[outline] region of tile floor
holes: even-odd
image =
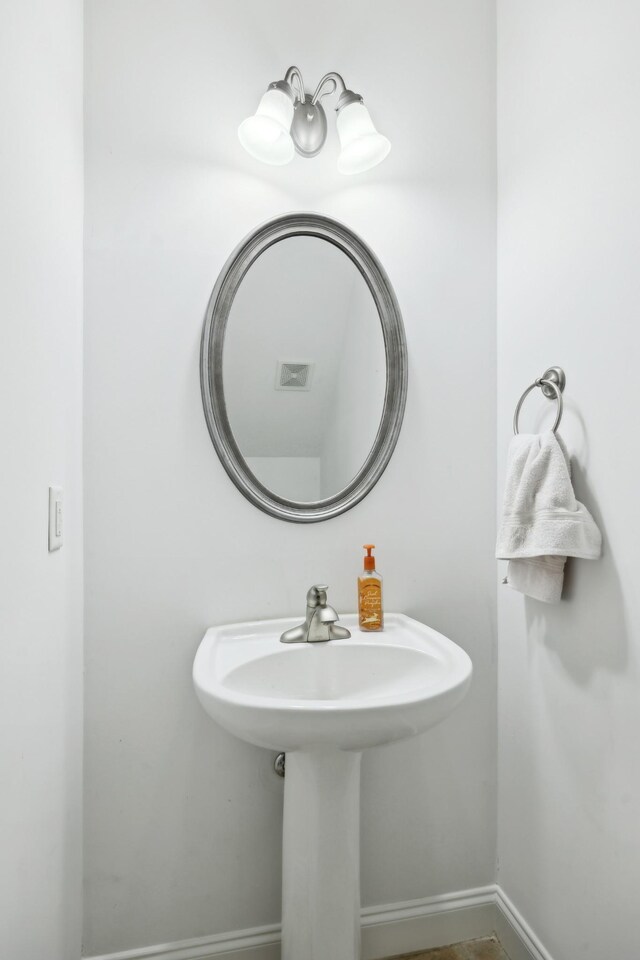
[[[438,948],[416,953],[406,954],[399,958],[391,958],[391,960],[509,960],[508,956],[497,940],[492,937],[459,943],[451,946]]]

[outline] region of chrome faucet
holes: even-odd
[[[351,635],[350,631],[337,623],[339,618],[337,613],[327,602],[328,585],[314,585],[308,591],[306,600],[307,604],[305,622],[284,632],[279,639],[283,643],[306,642],[323,642],[338,639],[348,639]]]

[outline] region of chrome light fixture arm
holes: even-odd
[[[329,72],[323,76],[319,82],[313,95],[311,102],[315,104],[318,100],[327,95],[333,94],[339,87],[343,93],[347,90],[346,85],[341,75],[335,72]],[[322,90],[329,83],[334,84],[330,90]]]
[[[301,72],[297,66],[294,65],[289,67],[285,75],[285,81],[293,90],[293,81],[296,81],[298,92],[295,99],[303,103],[306,97],[304,84]]]
[[[311,99],[311,103],[314,104],[324,96],[331,95],[339,89],[340,94],[336,108],[337,113],[345,106],[352,102],[363,102],[363,97],[347,88],[344,80],[340,74],[336,72],[329,72],[319,82]],[[329,83],[333,83],[331,89],[326,90],[322,89]]]

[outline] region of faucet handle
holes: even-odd
[[[324,584],[316,584],[310,588],[307,594],[307,605],[310,607],[325,607],[327,604],[327,597],[328,585]]]

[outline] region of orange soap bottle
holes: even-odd
[[[383,630],[382,578],[375,569],[375,559],[371,552],[375,548],[375,544],[365,544],[364,549],[368,552],[364,559],[364,572],[358,579],[358,598],[359,628],[364,631],[378,631]]]

